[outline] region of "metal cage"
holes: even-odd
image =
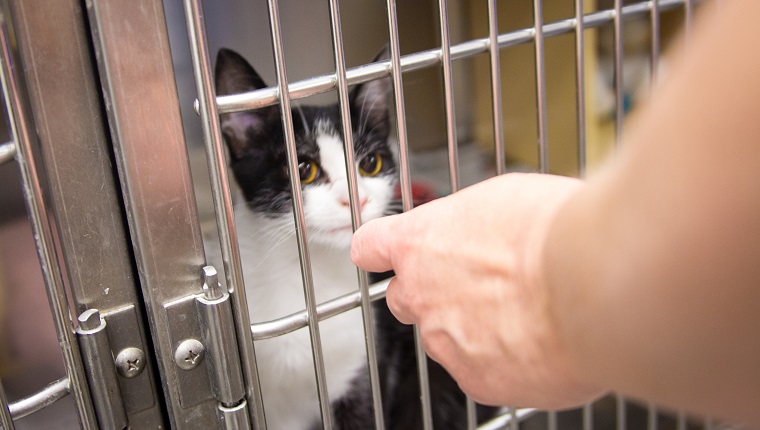
[[[325,25],[329,30],[330,71],[290,80],[286,71],[285,32],[278,0],[262,2],[274,63],[275,86],[247,93],[217,97],[212,82],[211,52],[205,15],[225,5],[185,0],[182,6],[169,0],[85,1],[4,0],[0,32],[2,85],[9,122],[9,142],[0,146],[0,163],[16,161],[47,294],[65,366],[65,375],[34,395],[9,402],[0,383],[0,423],[9,430],[24,417],[70,395],[81,428],[267,428],[254,347],[256,341],[306,327],[311,337],[324,428],[332,428],[318,322],[357,307],[363,311],[376,428],[384,428],[370,302],[383,296],[386,284],[369,285],[367,273],[357,271],[357,293],[316,304],[298,175],[291,175],[306,307],[302,312],[252,326],[246,306],[245,290],[219,115],[280,104],[291,172],[298,171],[290,105],[328,91],[337,98],[342,116],[346,161],[354,158],[348,104],[350,86],[389,76],[392,83],[403,210],[413,208],[414,143],[409,137],[410,113],[405,78],[418,71],[434,72],[441,112],[440,145],[445,192],[455,192],[466,183],[460,153],[464,140],[478,140],[472,130],[485,123],[485,140],[477,152],[492,163],[492,175],[518,168],[583,176],[588,168],[593,101],[588,100],[595,67],[595,30],[611,31],[611,87],[615,105],[608,120],[609,138],[595,136],[595,145],[619,141],[628,104],[624,78],[626,60],[624,28],[634,20],[646,22],[647,83],[657,76],[663,36],[661,16],[676,15],[690,27],[696,0],[623,1],[565,2],[566,17],[549,19],[542,0],[524,0],[532,25],[505,29],[499,18],[509,14],[514,3],[483,2],[483,33],[452,30],[454,15],[467,7],[456,1],[432,2],[436,42],[433,48],[402,52],[398,3],[388,0],[381,20],[390,52],[389,60],[348,67],[340,1],[329,0]],[[710,420],[689,420],[682,414],[665,414],[652,405],[639,406],[615,396],[576,411],[557,413],[505,407],[499,417],[478,427],[472,401],[467,400],[467,428],[649,428],[716,428]],[[573,137],[569,139],[571,169],[549,167],[556,134],[550,133],[551,87],[547,73],[547,44],[560,37],[570,41],[572,62],[566,65],[570,86]],[[515,156],[510,138],[511,117],[503,102],[517,84],[531,93],[534,141],[528,142],[531,158]],[[207,265],[196,192],[207,171],[211,182],[204,192],[212,206],[223,259],[226,291],[217,289],[217,272]],[[526,82],[504,81],[504,57],[520,47],[530,50],[530,65]],[[425,355],[416,342],[424,429],[433,429]],[[484,112],[463,107],[462,80],[478,81],[487,95]],[[349,195],[354,229],[361,225],[356,173],[349,169]],[[193,132],[202,140],[206,161],[199,173],[191,169]],[[477,60],[484,67],[461,74],[456,65]],[[599,421],[598,406],[615,412],[611,420]],[[178,54],[189,41],[187,54]]]

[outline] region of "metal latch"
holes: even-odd
[[[79,315],[79,325],[76,331],[78,335],[78,340],[83,356],[83,360],[95,410],[100,428],[109,429],[124,429],[128,423],[126,413],[119,388],[112,354],[106,330],[106,321],[101,316],[97,309],[90,309]]]
[[[170,336],[174,350],[174,362],[180,370],[178,380],[181,406],[187,408],[211,399],[216,399],[218,416],[225,429],[244,429],[251,428],[245,396],[245,390],[229,293],[219,284],[217,270],[212,266],[206,266],[202,268],[204,282],[201,293],[172,302],[165,305],[171,328]]]
[[[77,336],[100,429],[124,429],[128,424],[130,415],[138,413],[154,406],[156,399],[151,377],[152,369],[144,352],[145,343],[140,333],[138,318],[134,304],[102,313],[97,309],[89,309],[78,316]]]

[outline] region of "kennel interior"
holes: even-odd
[[[367,274],[358,273],[355,294],[315,304],[302,202],[294,201],[306,302],[302,312],[251,326],[244,293],[241,258],[235,229],[236,191],[228,176],[218,114],[277,105],[339,103],[345,112],[349,88],[375,79],[390,78],[403,209],[414,207],[413,184],[442,196],[494,175],[516,170],[583,176],[616,146],[627,115],[665,68],[659,58],[680,28],[688,29],[699,2],[689,0],[630,1],[614,0],[544,2],[540,0],[380,2],[367,0],[311,2],[134,0],[130,2],[5,0],[2,5],[2,81],[8,120],[0,149],[0,322],[0,379],[0,421],[4,428],[266,428],[264,404],[256,375],[255,341],[297,330],[309,330],[312,341],[319,346],[318,321],[355,308],[369,315],[371,301],[383,296],[384,284],[368,285]],[[506,407],[490,422],[476,424],[471,401],[463,428],[501,429],[718,428],[711,420],[662,411],[612,395],[581,409],[556,413]],[[213,59],[221,46],[237,49],[253,64],[270,87],[248,93],[217,98],[213,86]],[[372,324],[365,323],[374,408],[381,410]],[[423,429],[432,428],[426,362],[419,359]],[[226,263],[217,267],[231,294],[216,290],[215,274],[208,269],[205,247],[217,247]],[[320,398],[328,399],[321,348],[313,349]],[[348,182],[355,227],[358,223],[355,176]],[[391,58],[372,63],[373,56],[387,44]],[[330,406],[322,401],[321,412],[326,429],[330,427]],[[383,414],[375,414],[376,427],[383,428]],[[286,129],[292,134],[291,118],[282,116]]]

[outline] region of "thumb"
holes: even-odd
[[[372,220],[361,226],[353,235],[351,247],[351,259],[355,265],[365,270],[372,272],[384,272],[393,269],[393,259],[392,257],[396,242],[395,227],[399,215],[395,215]]]

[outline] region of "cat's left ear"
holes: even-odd
[[[351,92],[349,98],[354,129],[357,132],[375,130],[387,134],[390,130],[389,107],[389,95],[391,87],[391,81],[390,76],[357,85]],[[373,62],[385,61],[389,59],[389,49],[387,45],[375,58]]]
[[[266,124],[279,117],[279,107],[266,107],[257,110],[232,113],[220,115],[222,131],[233,158],[241,158],[250,152],[255,144],[252,139],[266,132]],[[215,69],[215,80],[217,95],[221,96],[252,91],[266,87],[265,82],[253,68],[241,55],[234,51],[226,48],[221,48],[218,52]]]

